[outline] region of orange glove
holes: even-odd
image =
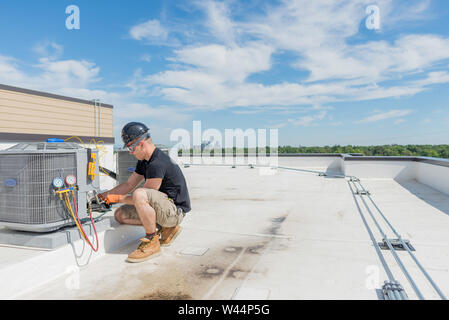
[[[112,203],[119,203],[121,198],[121,195],[117,195],[111,194],[113,195],[108,195],[105,199],[105,201],[108,205]]]

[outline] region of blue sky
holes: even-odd
[[[0,83],[87,99],[97,98],[114,105],[115,138],[119,144],[121,127],[129,121],[142,121],[150,127],[155,142],[171,145],[170,134],[176,127],[192,131],[192,121],[201,120],[203,130],[214,127],[224,133],[225,129],[279,129],[279,145],[367,145],[397,143],[436,144],[448,143],[449,131],[449,2],[444,0],[378,1],[330,1],[326,0],[268,1],[17,1],[0,3]],[[80,9],[80,30],[66,29],[66,8],[74,4]],[[366,8],[373,4],[379,9],[380,29],[368,29]]]

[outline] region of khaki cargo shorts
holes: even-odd
[[[167,195],[157,190],[144,188],[147,194],[149,203],[152,208],[156,211],[156,223],[163,227],[173,227],[180,224],[185,216],[180,208],[178,212],[178,210],[172,199],[169,199]],[[135,206],[125,204],[120,207],[121,210],[126,217],[130,219],[139,219]]]

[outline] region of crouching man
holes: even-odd
[[[100,195],[108,203],[124,203],[115,212],[115,218],[119,223],[133,225],[142,225],[147,235],[139,241],[141,242],[136,251],[132,252],[127,258],[127,262],[141,262],[160,254],[160,245],[168,247],[181,231],[180,225],[186,213],[191,210],[189,194],[184,176],[178,165],[173,162],[168,155],[164,153],[154,145],[148,129],[143,123],[131,122],[124,126],[122,130],[122,139],[129,152],[138,160],[135,171],[126,182]],[[144,187],[134,189],[145,179]],[[157,225],[162,228],[157,231]],[[133,191],[132,195],[127,195]]]

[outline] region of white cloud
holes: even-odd
[[[327,113],[326,111],[321,111],[320,113],[313,115],[306,116],[300,117],[296,119],[288,119],[288,123],[289,122],[295,126],[309,126],[313,124],[313,123],[317,121],[322,120],[326,117]]]
[[[105,103],[119,105],[126,100],[127,95],[117,93],[98,89],[92,89],[92,85],[97,83],[101,80],[100,76],[100,67],[94,63],[86,60],[56,60],[53,55],[39,58],[32,68],[26,69],[24,65],[20,60],[5,56],[0,55],[0,83],[18,87],[36,90],[78,98],[87,100],[98,99]]]
[[[339,122],[333,122],[329,124],[332,126],[339,126],[343,125],[343,122],[341,121],[337,121]]]
[[[33,47],[33,51],[37,53],[41,56],[43,56],[50,59],[56,59],[60,57],[63,53],[63,46],[58,44],[54,42],[47,41],[43,41],[38,43]]]
[[[136,119],[134,118],[139,117],[157,120],[165,120],[166,122],[180,124],[189,121],[191,118],[191,116],[183,112],[178,108],[176,108],[165,106],[154,107],[147,104],[135,103],[128,103],[115,112],[117,117],[123,119]]]
[[[148,54],[143,54],[142,56],[141,54],[140,60],[147,62],[151,62],[151,56]]]
[[[405,122],[407,120],[403,119],[399,119],[394,121],[394,125],[397,125]]]
[[[133,84],[142,88],[154,88],[153,93],[158,94],[168,100],[197,107],[218,109],[238,106],[245,107],[295,106],[321,104],[339,101],[357,101],[414,95],[425,90],[428,85],[447,81],[445,72],[436,70],[421,82],[406,80],[413,73],[419,75],[449,58],[449,38],[433,35],[400,35],[394,42],[374,41],[353,45],[348,44],[347,38],[357,35],[361,22],[365,17],[365,8],[372,1],[319,1],[299,0],[295,1],[284,1],[275,6],[266,5],[260,14],[252,14],[244,21],[232,20],[232,3],[210,1],[196,3],[207,14],[206,25],[215,42],[209,45],[195,44],[174,51],[171,59],[177,68],[142,77]],[[308,72],[309,76],[298,82],[283,82],[267,85],[248,80],[250,76],[262,72],[267,72],[273,68],[272,55],[277,52],[286,52],[298,56],[292,66]],[[396,4],[389,0],[381,0],[376,3],[386,17],[394,16]],[[405,13],[397,20],[407,20],[417,12],[424,13],[428,7],[426,3],[409,14]],[[401,81],[400,84],[384,85],[384,81]]]
[[[60,86],[87,87],[91,83],[100,80],[97,78],[100,68],[93,63],[85,60],[51,60],[47,58],[41,58],[36,66],[44,72],[39,77],[45,84],[54,83]]]
[[[41,58],[34,68],[33,72],[24,72],[20,66],[20,62],[10,57],[0,56],[0,82],[6,84],[38,90],[57,91],[62,88],[87,88],[88,85],[99,80],[98,76],[100,68],[93,63],[83,60],[52,60],[48,58]]]
[[[88,87],[102,79],[99,77],[100,69],[95,63],[85,60],[70,60],[57,59],[63,52],[63,47],[55,43],[42,41],[38,43],[32,50],[41,56],[31,68],[25,69],[26,66],[20,61],[14,58],[0,55],[0,83],[26,88],[45,91],[60,94],[72,96],[76,95],[80,98],[92,99],[101,96],[107,96],[107,92],[102,90],[92,90]]]
[[[190,47],[179,50],[175,50],[175,57],[170,59],[175,62],[184,64],[188,66],[193,66],[188,71],[195,71],[201,74],[209,75],[215,78],[220,82],[243,82],[248,75],[259,72],[269,70],[271,66],[271,55],[273,51],[271,47],[258,43],[250,43],[243,47],[234,47],[230,48],[222,45],[209,45],[197,47]],[[173,73],[175,77],[179,74],[185,73],[183,71]]]
[[[267,125],[267,128],[272,129],[280,129],[287,126],[288,124],[284,122],[284,123],[273,124],[271,125]]]
[[[24,77],[23,73],[19,70],[18,62],[15,58],[0,55],[0,82],[6,84],[16,84],[20,82]]]
[[[158,20],[149,20],[145,22],[134,26],[130,30],[130,35],[133,39],[138,40],[145,40],[166,39],[168,35],[168,31],[162,26]]]
[[[426,86],[434,84],[448,83],[449,81],[449,73],[445,71],[441,71],[437,72],[430,72],[425,79],[414,81],[413,80],[412,84],[419,87],[422,86]]]
[[[385,112],[381,113],[377,113],[373,115],[360,120],[355,123],[367,123],[380,121],[393,118],[398,118],[406,116],[412,113],[414,111],[412,110],[404,110],[395,109]]]
[[[405,2],[401,2],[399,1],[387,4],[382,7],[382,20],[387,27],[395,27],[402,23],[410,23],[410,21],[415,24],[421,21],[430,19],[435,15],[429,10],[432,0],[410,0]],[[393,5],[395,6],[393,9]]]
[[[206,25],[211,31],[214,36],[218,39],[229,45],[233,45],[235,41],[234,34],[234,29],[235,25],[230,18],[230,10],[227,5],[223,2],[209,1],[200,2],[202,1],[196,3],[205,9],[207,13],[207,21]]]

